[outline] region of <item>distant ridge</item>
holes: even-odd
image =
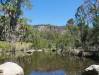
[[[47,24],[42,24],[38,25],[33,25],[33,27],[40,31],[46,32],[47,31],[56,32],[63,33],[65,30],[65,26],[59,26]]]

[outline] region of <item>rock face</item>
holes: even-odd
[[[15,63],[11,62],[7,62],[5,63],[0,65],[0,75],[24,75],[23,69],[18,65]]]
[[[81,74],[83,75],[99,75],[99,65],[92,65],[90,66],[84,70],[85,71]]]
[[[66,32],[65,27],[66,26],[58,26],[47,24],[41,24],[39,25],[34,25],[33,28],[36,28],[38,31],[43,32],[57,32],[63,34]]]

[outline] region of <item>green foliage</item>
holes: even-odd
[[[83,48],[87,48],[88,49],[90,47],[96,47],[96,49],[99,45],[99,6],[96,4],[99,4],[99,1],[97,0],[92,0],[94,1],[90,0],[86,0],[82,5],[78,7],[76,14],[76,24],[79,26],[80,30],[80,39],[81,37],[80,41],[81,39],[81,44]]]
[[[92,37],[92,39],[91,40],[93,45],[97,47],[98,47],[99,43],[99,16],[95,18],[93,24]]]
[[[0,49],[3,49],[10,50],[11,47],[9,43],[2,41],[0,41]]]
[[[17,31],[16,30],[17,26],[20,25],[21,25],[21,23],[25,22],[26,24],[26,21],[21,19],[20,17],[22,14],[23,13],[22,8],[27,7],[29,8],[31,5],[30,1],[28,0],[10,0],[5,3],[7,4],[4,4],[0,3],[0,12],[2,15],[0,17],[1,17],[0,20],[1,20],[0,23],[3,25],[0,25],[1,27],[0,28],[2,28],[1,32],[2,31],[1,33],[4,33],[1,35],[4,35],[3,40],[7,40],[13,36],[10,35],[13,35],[17,37],[18,37],[15,33],[19,32]],[[5,18],[2,18],[3,17]]]
[[[0,17],[0,40],[6,40],[8,36],[8,32],[10,31],[9,22],[9,17],[1,16]]]
[[[66,25],[65,27],[66,29],[62,31],[61,32],[62,28],[58,28],[55,26],[48,24],[45,26],[41,27],[41,28],[45,27],[44,29],[40,30],[39,30],[32,26],[27,24],[27,20],[24,18],[20,18],[23,12],[22,13],[22,8],[26,7],[31,8],[31,5],[30,0],[11,0],[6,4],[2,5],[1,3],[0,6],[0,13],[3,13],[0,16],[0,40],[4,40],[4,41],[8,39],[12,34],[11,32],[16,31],[13,34],[20,38],[19,39],[18,41],[23,42],[31,42],[33,47],[36,48],[50,48],[50,49],[54,47],[61,49],[68,47],[75,48],[82,47],[84,49],[88,49],[88,47],[93,46],[98,47],[99,43],[99,6],[96,5],[99,4],[99,1],[95,0],[92,3],[92,0],[86,0],[82,5],[77,8],[77,11],[75,15],[76,16],[76,20],[75,20],[72,18],[68,20]],[[8,47],[7,44],[4,43],[6,49]],[[0,45],[1,48],[4,48],[4,46],[2,45]],[[89,26],[92,25],[92,27]]]

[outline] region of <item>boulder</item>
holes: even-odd
[[[99,75],[99,65],[92,65],[90,66],[84,70],[85,71],[81,74],[83,75]]]
[[[22,67],[21,68],[18,64],[11,62],[5,62],[5,63],[0,65],[0,75],[24,75],[24,73]]]

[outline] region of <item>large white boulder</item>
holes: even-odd
[[[0,75],[24,75],[24,72],[22,68],[17,64],[12,62],[7,62],[5,63],[0,65]]]
[[[99,65],[92,65],[90,66],[84,70],[85,71],[81,74],[83,75],[99,75]]]
[[[97,70],[95,71],[99,72],[99,65],[92,65],[85,69],[85,71]]]

